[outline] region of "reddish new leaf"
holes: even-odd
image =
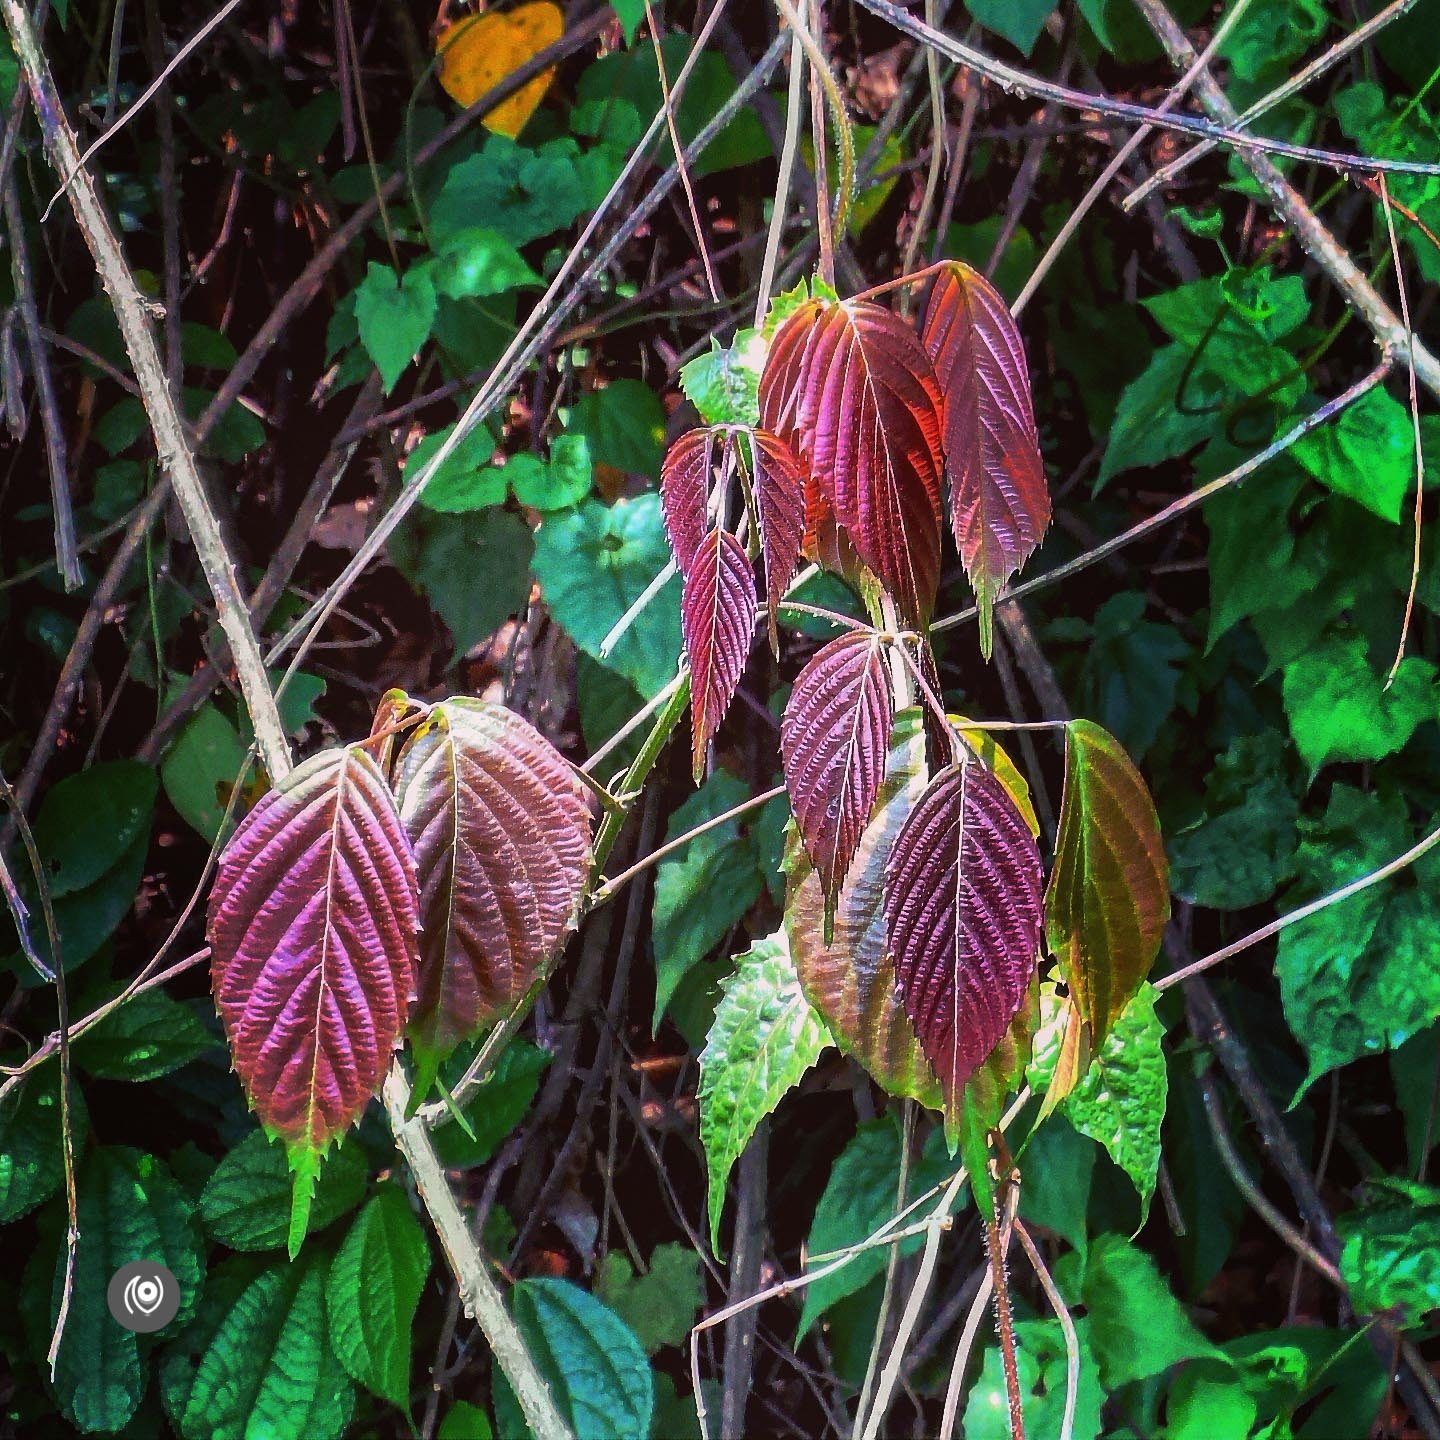
[[[1067,726],[1065,776],[1054,866],[1045,898],[1047,936],[1082,1020],[1089,1024],[1092,1054],[1138,989],[1154,961],[1170,911],[1167,860],[1155,808],[1145,783],[1117,740],[1095,723],[1078,719]]]
[[[590,864],[592,816],[587,790],[553,746],[521,717],[496,704],[460,697],[435,705],[400,754],[395,782],[400,813],[416,854],[423,924],[419,1002],[411,1029],[424,1066],[430,1070],[454,1044],[504,1017],[543,977],[558,946],[574,919]]]
[[[414,997],[418,930],[416,875],[410,847],[385,780],[370,756],[358,748],[325,750],[297,768],[247,815],[223,853],[207,916],[213,990],[240,1079],[265,1128],[286,1140],[297,1175],[297,1212],[308,1205],[308,1185],[329,1142],[357,1120],[385,1076]]]
[[[771,648],[778,655],[777,606],[798,567],[805,530],[805,474],[787,443],[765,430],[752,430],[753,486],[761,536]]]
[[[743,546],[731,533],[716,528],[706,532],[690,562],[682,594],[681,623],[691,671],[692,749],[693,772],[697,783],[703,773],[707,749],[738,688],[752,640],[756,600],[754,572]]]
[[[867,301],[833,303],[813,299],[800,306],[776,333],[759,385],[762,424],[791,444],[809,470],[861,558],[893,595],[904,617],[922,624],[932,611],[939,571],[942,422],[940,394],[929,357],[910,328],[890,311]]]
[[[982,275],[956,261],[942,269],[932,289],[922,328],[923,345],[932,359],[943,399],[945,466],[950,488],[950,517],[956,543],[977,598],[982,648],[988,659],[991,649],[991,614],[995,598],[1006,581],[1020,569],[1039,544],[1051,516],[1051,501],[1039,447],[1025,357],[1018,330],[1002,297]]]
[[[939,773],[914,808],[892,847],[886,878],[885,912],[899,996],[937,1073],[950,1111],[958,1107],[965,1083],[1005,1037],[1029,993],[1038,953],[1042,926],[1042,867],[1035,841],[1001,782],[978,762],[968,761]]]
[[[662,512],[668,537],[680,574],[688,574],[691,562],[708,527],[707,504],[710,485],[723,445],[723,432],[703,428],[689,431],[677,438],[669,448],[662,465],[660,489]]]
[[[786,785],[799,833],[828,900],[833,898],[846,875],[883,778],[893,713],[893,701],[882,641],[874,632],[856,630],[828,643],[811,658],[795,681],[782,721],[781,744]]]

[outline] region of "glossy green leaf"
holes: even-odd
[[[259,1269],[241,1260],[211,1277],[197,1321],[167,1350],[160,1374],[165,1408],[183,1440],[339,1440],[349,1423],[354,1406],[354,1388],[330,1345],[326,1317],[325,1290],[329,1258],[313,1249],[296,1262],[279,1261]]]
[[[1155,1187],[1161,1152],[1160,1135],[1167,1094],[1166,1060],[1161,1047],[1164,1030],[1155,1013],[1156,991],[1146,981],[1130,1001],[1109,1032],[1084,1075],[1064,1103],[1064,1112],[1077,1131],[1101,1143],[1134,1183],[1142,1200],[1142,1214],[1147,1212]]]
[[[144,1082],[171,1073],[222,1043],[219,1035],[202,1023],[193,1006],[180,1002],[159,989],[134,995],[72,1043],[75,1064],[83,1071],[98,1078]]]
[[[459,1400],[452,1405],[440,1423],[436,1440],[493,1440],[493,1429],[486,1411],[467,1401]]]
[[[462,439],[449,456],[425,482],[420,504],[433,511],[454,515],[484,509],[504,500],[507,486],[501,469],[491,463],[496,446],[494,436],[482,425],[474,428]],[[452,424],[437,430],[424,437],[405,459],[404,474],[407,483],[413,483],[450,438],[455,428]]]
[[[425,266],[413,268],[401,279],[391,267],[372,261],[356,293],[355,314],[362,344],[380,372],[385,391],[389,392],[430,334],[436,314],[435,287]]]
[[[1026,1433],[1046,1437],[1060,1436],[1066,1403],[1066,1344],[1058,1319],[1021,1321],[1015,1325],[1016,1356]],[[998,1345],[990,1344],[985,1350],[980,1374],[970,1392],[963,1418],[964,1440],[1010,1440],[1011,1435],[1002,1358]],[[1099,1382],[1090,1342],[1091,1323],[1084,1316],[1074,1322],[1080,1359],[1080,1376],[1072,1434],[1073,1440],[1095,1440],[1101,1432],[1101,1411],[1106,1397]]]
[[[160,768],[165,793],[182,817],[207,841],[214,841],[221,831],[229,793],[241,771],[247,750],[235,725],[214,704],[206,702],[184,726],[167,752]]]
[[[403,1189],[387,1184],[374,1196],[356,1218],[330,1266],[325,1290],[330,1342],[341,1363],[355,1380],[401,1409],[408,1409],[413,1322],[430,1261],[429,1245]]]
[[[896,1096],[910,1096],[933,1109],[941,1107],[940,1085],[894,989],[894,967],[889,953],[882,902],[885,871],[891,844],[925,786],[925,744],[921,712],[913,707],[895,716],[885,774],[869,821],[836,901],[831,944],[825,944],[825,903],[820,881],[792,825],[788,833],[783,866],[787,879],[785,925],[794,962],[807,996],[826,1021],[841,1049],[854,1056],[885,1089]]]
[[[1095,723],[1079,719],[1067,725],[1065,779],[1054,864],[1045,898],[1047,938],[1082,1019],[1090,1026],[1097,1046],[1137,991],[1153,963],[1169,913],[1168,868],[1153,802],[1138,771],[1113,737]]]
[[[674,678],[681,649],[678,576],[665,584],[605,658],[599,648],[613,626],[666,566],[670,557],[656,492],[608,506],[591,499],[575,509],[548,516],[535,537],[534,572],[553,616],[582,650],[633,684],[645,699],[653,696]]]
[[[202,1194],[198,1212],[209,1234],[236,1251],[257,1251],[285,1246],[291,1219],[292,1179],[283,1145],[273,1142],[257,1129],[222,1159]],[[318,1175],[307,1234],[317,1232],[354,1207],[364,1196],[367,1164],[357,1145],[342,1145],[332,1151]]]
[[[58,1065],[52,1063],[26,1079],[0,1101],[0,1225],[14,1221],[59,1190],[65,1173],[62,1149]],[[70,1095],[73,1132],[77,1156],[81,1153],[89,1124],[80,1087],[72,1084]]]
[[[593,469],[588,440],[582,435],[562,434],[552,442],[548,464],[532,454],[515,455],[502,467],[505,480],[521,504],[542,512],[564,510],[580,503],[592,491]]]
[[[774,1110],[787,1091],[796,1085],[830,1041],[830,1034],[802,990],[783,932],[759,941],[738,959],[736,973],[722,985],[723,994],[700,1059],[699,1103],[701,1140],[705,1150],[708,1178],[708,1206],[712,1249],[719,1253],[718,1236],[728,1177],[761,1120]]]
[[[474,227],[448,233],[429,273],[437,293],[453,299],[491,296],[513,289],[543,287],[543,282],[506,237],[492,229]]]
[[[638,1276],[624,1252],[611,1250],[602,1263],[596,1281],[596,1295],[628,1325],[649,1356],[666,1346],[679,1346],[685,1341],[706,1298],[700,1257],[688,1243],[669,1243],[656,1246],[650,1257],[648,1270]]]
[[[1440,1249],[1440,1189],[1399,1181],[1388,1181],[1373,1187],[1374,1197],[1369,1204],[1338,1217],[1337,1228],[1342,1244],[1340,1267],[1356,1311],[1362,1315],[1398,1309],[1405,1326],[1415,1325],[1426,1313],[1440,1307],[1440,1271],[1435,1258]]]
[[[1292,449],[1293,458],[1323,485],[1362,504],[1382,518],[1398,524],[1415,479],[1414,430],[1407,408],[1381,388],[1376,388],[1342,410],[1336,418],[1298,441]]]
[[[722,348],[712,335],[709,351],[687,362],[679,371],[682,388],[706,425],[734,424],[755,428],[759,423],[758,385],[766,348],[759,332],[752,328],[736,330],[730,346]]]
[[[101,1147],[87,1155],[78,1180],[79,1245],[76,1253],[73,1295],[56,1367],[54,1389],[65,1416],[81,1431],[111,1431],[123,1428],[137,1409],[146,1386],[148,1342],[115,1322],[107,1307],[106,1292],[111,1276],[123,1264],[146,1259],[161,1262],[173,1273],[180,1288],[180,1310],[166,1331],[174,1335],[193,1313],[203,1281],[203,1251],[193,1205],[160,1159],[129,1148]],[[64,1246],[55,1261],[48,1316],[51,1323],[60,1306],[65,1280]]]

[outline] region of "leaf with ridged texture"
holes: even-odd
[[[687,432],[676,439],[668,449],[661,468],[660,497],[665,530],[679,571],[686,576],[708,526],[707,503],[712,479],[726,449],[726,432],[713,428],[699,428]]]
[[[1170,911],[1167,860],[1154,805],[1145,783],[1118,741],[1094,722],[1078,719],[1067,726],[1065,774],[1054,865],[1045,897],[1046,936],[1081,1017],[1090,1027],[1092,1046],[1097,1049],[1151,969]]]
[[[968,761],[937,774],[909,815],[893,845],[887,868],[884,905],[899,995],[942,1085],[948,1117],[958,1110],[966,1082],[1005,1037],[1031,990],[1042,930],[1042,868],[1036,842],[1001,782],[976,761]]]
[[[207,914],[213,990],[238,1073],[263,1126],[286,1142],[296,1183],[290,1242],[293,1254],[303,1237],[315,1176],[328,1143],[356,1121],[382,1082],[414,999],[419,925],[415,865],[392,795],[379,769],[362,749],[329,749],[307,760],[252,810],[224,850]]]
[[[777,610],[780,600],[798,568],[805,531],[805,474],[796,456],[784,441],[764,429],[751,431],[754,494],[759,521],[772,652],[778,654]]]
[[[421,935],[418,1002],[410,1029],[421,1065],[415,1091],[427,1086],[439,1061],[459,1041],[500,1020],[539,982],[572,924],[591,862],[593,817],[588,792],[571,767],[533,726],[505,707],[462,696],[435,705],[401,752],[394,781],[400,814],[414,849],[420,889]]]
[[[939,575],[942,444],[942,401],[931,361],[912,329],[890,311],[864,300],[835,303],[813,300],[799,307],[776,334],[760,381],[761,424],[790,443],[817,482],[860,557],[893,595],[902,614],[914,624],[925,623],[932,609]]]
[[[786,786],[798,830],[828,900],[833,899],[847,872],[883,779],[893,712],[893,700],[882,640],[874,632],[857,630],[833,640],[814,655],[798,675],[782,718],[781,745]]]
[[[825,942],[825,899],[818,876],[793,826],[788,832],[783,867],[787,876],[785,923],[792,958],[808,998],[824,1018],[842,1049],[854,1056],[889,1094],[911,1097],[934,1109],[943,1103],[933,1068],[920,1047],[913,1025],[896,997],[883,908],[884,871],[894,839],[926,785],[922,712],[912,707],[895,716],[887,766],[870,822],[862,834],[850,871],[835,900],[832,943]]]
[[[694,778],[698,783],[704,771],[707,748],[730,705],[743,673],[753,634],[756,599],[755,575],[743,545],[728,531],[714,529],[706,532],[692,557],[682,593],[682,629],[691,672],[692,758]]]
[[[1018,329],[1002,297],[984,277],[959,261],[944,266],[933,285],[922,327],[922,342],[932,360],[943,400],[945,465],[950,491],[950,519],[957,546],[977,599],[982,650],[988,659],[991,652],[991,620],[994,601],[1004,583],[1020,569],[1039,544],[1051,517],[1051,500],[1038,440],[1025,355]]]
[[[967,746],[1002,783],[1025,821],[1032,835],[1039,839],[1040,825],[1034,807],[1028,783],[1006,750],[1001,746],[992,733],[963,716],[952,714],[947,717]]]

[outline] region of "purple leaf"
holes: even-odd
[[[395,787],[403,822],[413,845],[419,877],[422,921],[419,1000],[411,1031],[425,1066],[431,1069],[456,1043],[504,1017],[545,975],[560,942],[573,924],[590,865],[593,817],[587,789],[551,744],[520,716],[496,704],[460,697],[434,706],[399,754]]]
[[[885,911],[899,997],[941,1082],[949,1112],[958,1109],[964,1084],[1005,1037],[1026,999],[1036,965],[1042,929],[1042,867],[1036,843],[1001,782],[978,762],[968,761],[939,773],[908,817],[892,848],[886,876]]]
[[[785,442],[764,429],[751,432],[754,467],[754,491],[762,543],[771,649],[778,656],[777,608],[780,600],[798,568],[805,531],[805,476],[798,460]]]
[[[677,567],[682,575],[688,574],[693,558],[708,527],[707,502],[712,477],[725,447],[723,430],[702,428],[689,431],[677,438],[669,448],[662,464],[660,490],[663,519]]]
[[[874,631],[856,630],[828,643],[811,658],[795,681],[782,721],[781,745],[786,785],[798,830],[828,900],[832,900],[846,875],[883,778],[893,713],[893,701],[882,641]]]
[[[706,533],[690,562],[683,589],[681,616],[686,651],[691,668],[692,762],[697,784],[703,773],[707,749],[734,696],[744,670],[753,635],[756,599],[754,571],[741,543],[727,531],[715,529]]]
[[[225,849],[208,909],[213,994],[228,1036],[235,1068],[265,1129],[283,1138],[296,1158],[311,1165],[332,1139],[357,1120],[384,1078],[414,997],[418,929],[416,876],[410,846],[385,780],[366,752],[353,748],[326,750],[304,763],[251,810]]]

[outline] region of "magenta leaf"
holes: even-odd
[[[952,531],[977,598],[982,649],[988,659],[991,649],[991,615],[996,596],[1038,546],[1051,517],[1051,501],[1038,441],[1025,356],[1018,329],[1002,297],[982,275],[958,261],[943,267],[931,292],[922,327],[923,345],[932,359],[943,399],[945,453]]]
[[[785,442],[764,429],[751,432],[754,473],[753,485],[762,543],[771,648],[778,656],[777,608],[780,600],[798,568],[805,531],[805,475],[796,457]]]
[[[724,449],[724,431],[702,428],[689,431],[677,438],[669,448],[662,464],[660,490],[662,513],[668,538],[680,573],[688,574],[692,560],[708,527],[707,504],[711,481]]]
[[[1042,867],[1035,841],[1001,781],[973,759],[937,774],[908,817],[891,850],[886,877],[885,913],[899,997],[939,1078],[951,1114],[959,1108],[965,1083],[1007,1035],[1029,992],[1037,961],[1042,929]]]
[[[418,927],[416,874],[410,846],[385,779],[364,750],[325,750],[298,767],[246,816],[222,855],[207,915],[213,990],[241,1082],[264,1127],[287,1143],[296,1177],[296,1214],[292,1219],[292,1249],[302,1235],[319,1159],[331,1141],[357,1120],[384,1078],[414,998]]]
[[[759,389],[762,424],[790,444],[813,477],[860,558],[892,593],[902,614],[912,623],[923,624],[932,611],[939,574],[942,443],[942,401],[931,361],[913,331],[892,312],[865,300],[837,303],[815,300],[803,304],[781,325],[768,354]]]
[[[434,706],[401,751],[396,772],[396,792],[403,823],[413,845],[419,878],[422,922],[419,1003],[410,1028],[420,1064],[416,1090],[427,1087],[438,1063],[455,1044],[502,1019],[547,973],[559,944],[574,923],[590,864],[593,816],[587,789],[552,745],[524,719],[501,706],[477,699],[453,698]]]
[[[874,631],[856,630],[828,643],[811,658],[797,678],[782,719],[781,742],[785,781],[798,830],[828,901],[832,901],[846,874],[875,801],[884,773],[893,712],[893,701],[882,641]]]
[[[681,616],[686,652],[691,668],[692,762],[697,784],[704,771],[707,749],[737,690],[749,652],[754,628],[756,597],[754,572],[743,546],[731,533],[717,529],[706,532],[690,563],[683,590]]]

